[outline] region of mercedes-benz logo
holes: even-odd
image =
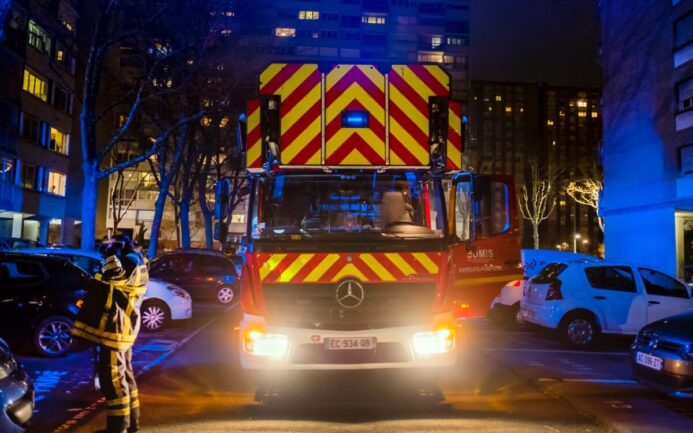
[[[359,307],[363,302],[365,298],[365,292],[363,286],[358,282],[354,280],[345,280],[338,285],[336,291],[336,299],[338,304],[345,309],[353,309]]]

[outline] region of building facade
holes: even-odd
[[[76,60],[74,53],[78,16],[72,0],[14,0],[4,25],[4,40],[0,41],[0,56],[2,60],[0,91],[0,209],[0,236],[24,238],[45,243],[74,243],[79,222],[78,189],[72,182],[79,180],[79,139],[76,111]],[[69,205],[68,196],[73,200]]]
[[[602,59],[605,81],[603,99],[604,139],[603,143],[604,187],[601,211],[605,221],[606,258],[643,263],[690,280],[693,272],[693,0],[656,0],[645,3],[625,0],[603,0],[601,4],[602,36]]]
[[[577,203],[566,194],[565,189],[569,182],[581,178],[580,166],[596,161],[602,126],[598,108],[600,93],[598,89],[555,87],[544,84],[472,81],[468,140],[465,150],[466,164],[470,170],[482,173],[513,175],[518,189],[525,183],[530,158],[536,158],[547,173],[555,170],[558,193],[555,210],[540,226],[540,241],[542,248],[553,248],[570,249],[574,247],[581,252],[596,254],[602,237],[594,208]],[[532,232],[530,222],[524,221],[523,246],[532,247]],[[575,235],[579,236],[578,242],[574,242]]]

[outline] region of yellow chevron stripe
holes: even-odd
[[[281,95],[283,99],[288,97],[295,91],[297,87],[301,85],[308,77],[311,74],[317,69],[317,65],[313,64],[306,64],[301,66],[297,71],[278,88],[277,93]]]
[[[427,137],[429,133],[429,120],[427,116],[419,111],[411,102],[408,98],[403,95],[394,85],[389,85],[390,91],[389,96],[391,103],[395,104],[402,112],[406,114],[409,119],[422,131],[423,131]],[[422,95],[426,101],[432,93],[427,93],[429,94]],[[390,117],[392,120],[392,115]]]
[[[356,130],[350,129],[339,129],[326,143],[326,152],[328,157],[332,156],[346,141],[352,134],[356,133],[379,155],[384,158],[385,149],[384,148],[384,140],[369,129],[360,129]],[[356,153],[360,155],[360,151]]]
[[[268,260],[262,264],[259,270],[261,280],[265,280],[269,274],[286,256],[286,254],[272,254]]]
[[[412,72],[406,75],[405,81],[410,85],[415,92],[423,96],[426,101],[428,101],[428,97],[434,94],[432,90],[427,86],[425,82],[420,79],[416,74]]]
[[[448,110],[449,114],[449,123],[457,132],[461,131],[461,118],[451,109]]]
[[[395,277],[384,267],[382,265],[375,257],[368,253],[360,254],[360,259],[376,274],[377,274],[380,279],[384,281],[396,281]]]
[[[359,279],[362,281],[367,281],[367,279],[363,273],[352,263],[349,263],[340,270],[330,281],[335,282],[345,277],[354,277]]]
[[[289,112],[283,114],[281,119],[282,133],[284,133],[294,125],[299,119],[305,115],[307,110],[311,108],[316,102],[319,102],[321,96],[320,87],[319,85],[314,87],[307,93],[304,96]],[[320,115],[316,116],[319,120]]]
[[[273,63],[268,66],[260,75],[260,91],[268,83],[286,66],[286,63]]]
[[[315,254],[300,254],[289,267],[286,268],[281,274],[277,281],[280,282],[289,282],[306,264]]]
[[[416,158],[420,164],[425,165],[429,163],[430,156],[428,151],[423,146],[424,143],[419,143],[410,135],[408,131],[401,126],[395,119],[391,117],[390,122],[390,133],[394,135]],[[399,164],[404,163],[399,158],[394,151],[391,150],[390,154],[391,158],[391,163],[393,163],[393,156],[397,160],[399,160]]]
[[[432,274],[437,274],[439,270],[438,264],[434,262],[429,258],[427,254],[423,253],[413,253],[413,256]]]
[[[346,75],[351,69],[352,65],[337,65],[339,66],[332,69],[326,76],[325,83],[326,87],[326,91],[328,91]]]
[[[360,86],[356,83],[353,83],[328,106],[326,108],[326,123],[330,123],[336,116],[341,115],[342,111],[355,99],[362,104],[366,110],[368,110],[372,118],[384,125],[385,120],[384,101],[377,101]]]
[[[328,254],[314,270],[306,276],[305,281],[308,282],[315,282],[319,280],[339,258],[339,254]]]
[[[297,138],[290,143],[289,142],[287,147],[282,150],[281,157],[282,163],[287,163],[295,158],[298,153],[303,150],[306,144],[315,137],[321,133],[321,124],[320,117],[317,117]],[[310,164],[316,164],[320,162],[320,154],[321,150],[319,147],[313,156],[311,156],[307,163]]]
[[[365,65],[360,65],[356,67],[358,67],[364,74],[376,87],[382,91],[384,91],[384,75],[380,73],[376,67]]]
[[[462,153],[456,148],[454,146],[449,140],[448,142],[447,151],[447,155],[449,159],[453,162],[456,167],[459,167],[459,164],[461,164],[462,158]]]
[[[428,70],[440,83],[444,87],[449,90],[449,77],[441,67],[436,65],[425,65],[424,68]]]
[[[402,258],[400,254],[396,253],[385,253],[385,257],[392,261],[403,274],[407,275],[411,275],[416,273],[416,271]]]

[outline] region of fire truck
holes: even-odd
[[[333,64],[270,64],[260,75],[259,96],[247,103],[245,155],[249,186],[245,263],[241,277],[240,361],[243,368],[268,373],[296,370],[437,369],[455,365],[458,319],[485,315],[495,295],[505,282],[521,277],[520,252],[513,180],[509,177],[472,174],[460,171],[463,151],[461,105],[450,98],[450,78],[439,65],[411,64],[393,65]]]

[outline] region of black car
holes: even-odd
[[[33,382],[16,359],[10,350],[9,346],[4,340],[0,339],[0,431],[7,433],[21,433],[25,431],[24,427],[32,416],[34,407],[34,391]]]
[[[693,398],[693,311],[654,322],[646,326],[640,331],[631,348],[631,361],[636,380],[644,384],[674,397],[680,397]]]
[[[27,239],[7,237],[0,237],[0,251],[5,250],[9,250],[27,248],[34,248],[43,246],[40,243]]]
[[[220,252],[212,250],[181,249],[166,253],[152,260],[150,264],[150,277],[173,283],[188,291],[195,302],[207,300],[215,301],[222,304],[231,304],[238,301],[239,289],[239,279],[233,260]]]
[[[64,259],[53,257],[3,252],[0,256],[0,336],[9,340],[31,341],[33,347],[38,354],[49,357],[57,357],[65,355],[72,347],[72,339],[70,334],[71,326],[81,304],[89,279],[88,273]]]

